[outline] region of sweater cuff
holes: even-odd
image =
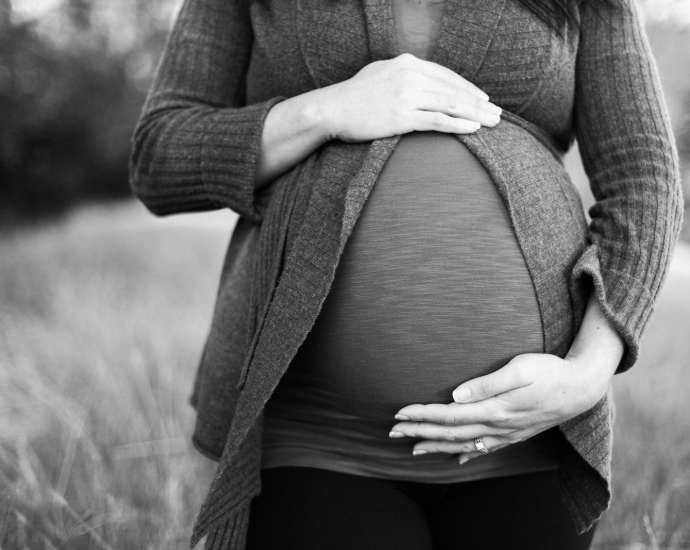
[[[255,180],[258,158],[265,119],[272,107],[287,98],[281,96],[241,108],[223,109],[218,110],[205,120],[200,160],[202,179],[209,200],[214,201],[254,221],[261,220],[261,215],[256,207]]]
[[[620,271],[602,268],[598,253],[599,249],[593,244],[587,247],[574,267],[572,274],[572,283],[575,288],[585,283],[583,276],[589,275],[594,286],[595,295],[602,312],[624,340],[626,349],[619,365],[616,371],[616,375],[624,372],[633,366],[639,357],[640,347],[640,341],[653,311],[653,299],[648,289],[638,280]]]

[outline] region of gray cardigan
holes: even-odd
[[[260,492],[261,414],[264,406],[314,322],[333,279],[340,254],[382,166],[398,142],[399,136],[354,145],[332,140],[274,182],[261,196],[254,192],[255,169],[265,115],[278,101],[350,78],[367,63],[396,55],[390,0],[267,0],[250,5],[232,0],[186,0],[168,42],[134,138],[131,172],[133,191],[157,215],[228,207],[240,214],[223,267],[212,324],[198,370],[191,401],[198,413],[193,441],[200,451],[220,462],[192,534],[192,547],[207,533],[207,549],[243,549],[251,498]],[[633,365],[680,228],[682,204],[676,151],[654,63],[632,0],[621,0],[621,7],[611,13],[580,4],[580,30],[571,25],[559,36],[516,0],[449,0],[432,59],[480,86],[504,111],[502,123],[459,138],[489,171],[507,207],[535,287],[544,329],[545,352],[565,356],[578,327],[592,288],[603,311],[626,341],[626,350],[618,373]],[[606,396],[593,409],[559,426],[570,445],[559,471],[564,497],[579,533],[591,527],[610,503],[611,405]],[[559,160],[576,136],[596,200],[588,228],[578,194]]]

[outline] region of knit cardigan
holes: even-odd
[[[331,140],[257,194],[254,183],[263,124],[268,112],[278,101],[350,78],[368,63],[396,56],[391,0],[263,0],[252,3],[230,0],[185,0],[169,38],[134,138],[130,181],[136,194],[155,215],[228,208],[240,214],[224,262],[210,331],[199,365],[191,400],[198,413],[193,442],[200,451],[220,462],[193,529],[191,546],[207,535],[207,549],[244,549],[251,499],[260,492],[262,409],[312,326],[331,285],[341,252],[378,175],[400,136],[355,145]],[[625,340],[625,352],[617,373],[632,367],[681,226],[682,202],[675,146],[655,66],[633,0],[622,0],[616,10],[606,10],[586,1],[578,8],[579,27],[570,23],[558,34],[516,0],[448,0],[431,60],[455,71],[487,92],[505,110],[499,125],[458,137],[488,170],[506,205],[536,291],[544,332],[545,352],[564,357],[581,322],[589,294],[594,291],[601,310]],[[611,404],[607,395],[590,410],[559,426],[569,445],[558,471],[562,492],[578,532],[588,529],[609,505],[611,494]],[[578,195],[560,159],[576,137],[596,201],[588,227]]]

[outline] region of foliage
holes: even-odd
[[[46,223],[0,236],[0,417],[0,547],[4,549],[187,549],[191,525],[216,465],[192,448],[190,438],[194,417],[188,402],[195,366],[208,324],[227,232],[185,226],[164,230],[139,206],[135,217],[111,205],[92,208],[65,223]]]
[[[37,19],[19,20],[10,11],[6,0],[0,0],[0,158],[0,219],[5,223],[30,216],[59,212],[80,200],[122,196],[129,193],[127,167],[131,134],[142,106],[151,62],[145,75],[136,64],[143,54],[160,50],[165,33],[151,22],[151,17],[141,17],[136,25],[128,26],[134,37],[127,45],[114,45],[107,31],[112,30],[98,22],[96,0],[73,0],[59,4],[55,11]],[[45,20],[52,22],[52,27],[44,25]],[[147,3],[141,2],[142,14]]]

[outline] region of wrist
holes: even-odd
[[[320,98],[315,90],[277,102],[269,111],[264,122],[255,180],[255,190],[261,191],[264,186],[299,163],[328,140],[327,129],[327,120],[323,115]]]
[[[330,86],[325,88],[321,88],[305,94],[305,100],[302,111],[302,115],[315,134],[317,140],[322,144],[337,138],[336,126],[334,117],[335,111],[331,97]]]
[[[599,357],[587,357],[571,355],[567,355],[564,360],[568,367],[576,388],[577,388],[576,394],[579,398],[578,412],[583,412],[590,409],[606,394],[617,366],[618,362],[607,361],[603,360]]]
[[[573,343],[564,359],[571,368],[571,372],[579,387],[579,392],[584,401],[583,406],[587,409],[596,404],[605,394],[616,371],[624,352],[625,345],[623,340],[613,325],[604,315],[593,293],[589,299],[583,321]]]

